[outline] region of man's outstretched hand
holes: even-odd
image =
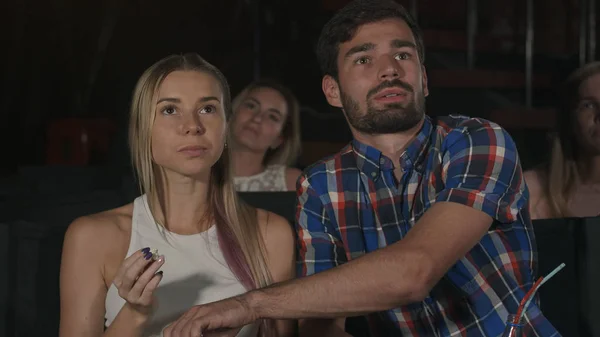
[[[249,304],[246,296],[242,295],[240,296],[204,305],[194,306],[178,319],[164,330],[164,337],[232,337],[236,335],[243,326],[260,319]]]

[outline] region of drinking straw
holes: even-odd
[[[557,267],[545,277],[541,277],[537,280],[529,291],[522,300],[519,307],[513,323],[516,324],[521,321],[525,313],[526,309],[529,305],[531,301],[534,297],[534,295],[540,287],[561,270],[565,267],[565,263],[562,263]]]

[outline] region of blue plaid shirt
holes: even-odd
[[[528,191],[523,179],[516,146],[506,131],[490,121],[450,115],[433,121],[427,116],[421,130],[400,157],[394,161],[384,156],[380,151],[355,140],[335,155],[320,161],[305,170],[298,183],[297,229],[299,250],[298,275],[307,276],[332,268],[401,240],[433,203],[443,201],[460,203],[484,212],[495,219],[490,229],[472,249],[452,267],[431,291],[424,301],[369,315],[369,324],[373,336],[499,336],[503,332],[508,313],[515,314],[520,301],[535,281],[537,270],[535,238],[528,210]],[[526,314],[526,333],[535,336],[560,336],[557,332],[533,302]],[[393,172],[396,162],[403,170],[402,180],[396,181]]]

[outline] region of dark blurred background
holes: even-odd
[[[222,70],[229,79],[233,95],[255,77],[276,77],[292,88],[301,101],[304,150],[297,166],[302,167],[335,150],[351,138],[341,113],[327,105],[320,88],[321,77],[314,52],[314,45],[322,26],[333,12],[349,1],[342,0],[268,0],[172,1],[136,0],[79,1],[5,0],[0,4],[2,41],[0,145],[2,174],[9,174],[24,166],[55,165],[123,165],[128,162],[125,132],[130,99],[135,82],[145,68],[166,55],[191,51],[199,53]],[[553,126],[554,115],[552,111],[557,84],[583,61],[595,59],[595,0],[549,0],[545,1],[497,0],[405,0],[400,2],[415,13],[424,32],[431,92],[427,102],[429,115],[458,114],[486,117],[499,122],[511,132],[519,144],[524,166],[531,166],[543,159],[546,132]],[[526,82],[527,23],[532,22],[532,80],[529,89]]]

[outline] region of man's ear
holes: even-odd
[[[342,108],[342,104],[340,96],[340,91],[338,82],[330,75],[325,75],[322,80],[322,89],[329,104],[335,107]]]
[[[427,97],[429,94],[428,83],[428,79],[425,66],[423,64],[422,66],[422,81],[423,91],[424,97]]]

